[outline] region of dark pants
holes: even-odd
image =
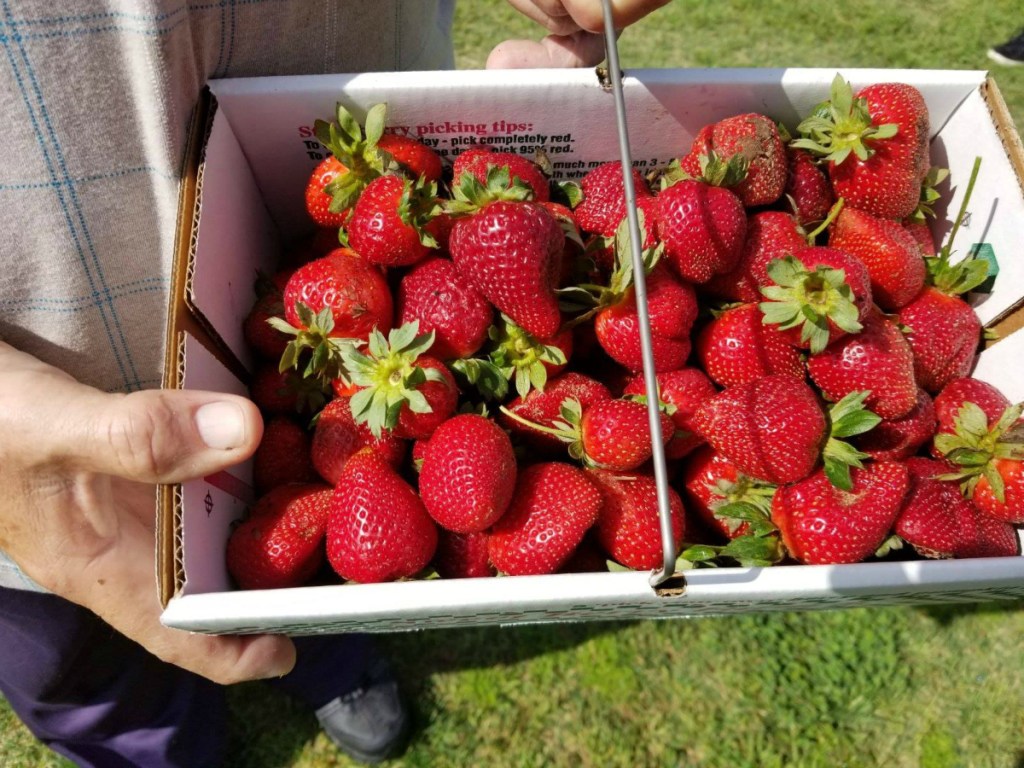
[[[0,588],[0,692],[35,736],[59,753],[83,767],[116,768],[123,766],[198,768],[220,765],[224,746],[226,706],[223,688],[198,676],[160,661],[91,613],[57,596]],[[356,686],[372,651],[366,635],[295,638],[298,651],[296,669],[271,684],[316,708]]]

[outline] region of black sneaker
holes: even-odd
[[[329,702],[316,710],[316,716],[323,730],[338,748],[357,761],[373,764],[398,755],[404,748],[409,729],[409,715],[398,689],[397,683],[385,661],[378,658],[372,662],[361,686]]]
[[[1021,30],[1016,36],[1004,43],[988,50],[987,55],[993,61],[1004,66],[1024,66],[1024,30]]]

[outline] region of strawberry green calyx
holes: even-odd
[[[443,375],[438,370],[417,365],[417,359],[433,345],[434,333],[418,334],[419,321],[412,321],[390,331],[387,339],[376,329],[370,335],[365,355],[352,346],[347,347],[342,354],[352,384],[362,388],[350,399],[352,414],[357,423],[366,423],[375,437],[387,429],[393,429],[397,423],[402,406],[407,406],[412,413],[431,413],[432,409],[419,387],[427,381],[444,382]]]
[[[830,426],[829,437],[823,450],[824,473],[832,485],[842,490],[848,491],[852,489],[851,467],[863,469],[863,459],[869,458],[868,454],[858,450],[843,439],[868,432],[881,422],[881,417],[864,407],[864,402],[871,393],[867,391],[855,391],[847,395],[829,409]]]
[[[367,113],[364,130],[355,117],[339,102],[336,107],[336,122],[314,121],[314,132],[320,143],[336,157],[347,170],[323,189],[333,198],[328,210],[337,213],[350,208],[368,183],[383,174],[394,164],[390,154],[378,148],[377,144],[384,132],[386,116],[386,104],[374,105]]]
[[[849,333],[856,333],[862,329],[852,290],[846,281],[845,270],[820,266],[810,271],[792,255],[773,260],[767,267],[767,274],[776,284],[760,288],[762,293],[768,301],[759,304],[765,324],[777,325],[781,331],[800,327],[802,342],[808,342],[812,353],[821,352],[828,344],[830,335],[829,322]]]
[[[936,218],[934,207],[935,203],[942,197],[937,187],[949,177],[949,169],[931,166],[921,184],[921,194],[918,207],[909,215],[908,220],[917,223],[925,223],[927,218]]]
[[[547,371],[545,364],[560,366],[566,364],[567,359],[562,349],[541,342],[506,316],[502,314],[502,324],[492,326],[487,332],[493,346],[489,354],[490,361],[497,366],[507,380],[515,382],[515,389],[520,396],[525,397],[533,388],[543,392],[547,382]]]
[[[710,151],[706,154],[701,154],[698,158],[700,174],[695,178],[684,169],[678,159],[673,160],[661,175],[659,184],[661,191],[681,181],[690,180],[701,181],[713,186],[729,188],[741,183],[748,175],[750,159],[737,152],[725,161],[715,151]]]
[[[464,172],[453,187],[451,200],[447,201],[445,208],[451,215],[460,216],[472,214],[492,203],[500,201],[523,202],[533,200],[534,196],[532,188],[517,176],[513,177],[508,166],[490,165],[487,170],[486,183],[482,183],[472,172]]]
[[[960,208],[955,219],[954,224],[945,243],[939,250],[938,256],[925,258],[928,283],[940,291],[949,295],[960,295],[966,293],[984,282],[988,276],[988,265],[985,261],[977,259],[973,251],[956,263],[951,263],[952,251],[952,244],[966,213],[980,169],[981,158],[976,156]]]
[[[553,436],[568,445],[569,454],[573,459],[581,461],[587,466],[601,469],[600,465],[590,460],[584,448],[582,436],[582,422],[583,410],[580,401],[574,398],[566,398],[560,405],[560,420],[553,421],[550,426],[535,423],[523,417],[502,405],[499,410],[513,420],[528,427]]]
[[[714,490],[716,494],[722,493],[722,502],[712,510],[716,517],[723,519],[734,533],[742,526],[746,526],[746,532],[732,539],[725,545],[697,544],[683,547],[675,565],[679,571],[701,566],[716,567],[726,561],[733,561],[744,567],[761,567],[773,565],[781,561],[785,554],[779,530],[771,519],[771,503],[777,486],[741,477],[738,482],[720,481]]]
[[[434,236],[425,228],[441,211],[437,196],[437,184],[421,176],[414,181],[406,178],[403,183],[403,191],[399,200],[398,209],[398,214],[402,222],[415,230],[421,243],[428,248],[436,249],[440,246]]]
[[[827,158],[836,165],[841,164],[851,153],[864,162],[875,152],[865,143],[867,139],[875,140],[891,138],[897,134],[898,126],[892,123],[876,126],[873,122],[864,98],[854,98],[852,86],[837,73],[830,87],[830,100],[818,106],[811,115],[796,127],[800,137],[791,142],[791,146],[807,150],[816,155]]]
[[[333,379],[341,379],[344,384],[349,384],[344,361],[344,352],[361,344],[361,340],[331,336],[335,323],[329,306],[314,314],[311,308],[300,301],[294,306],[303,327],[297,328],[280,317],[270,317],[267,321],[274,329],[293,337],[287,344],[280,360],[278,370],[282,372],[291,369],[299,370],[305,351],[311,350],[301,375],[305,379],[314,379],[325,388]]]
[[[960,481],[963,492],[969,499],[973,495],[975,487],[983,477],[987,480],[996,499],[1001,503],[1005,503],[1005,483],[996,466],[997,460],[1024,461],[1024,424],[1019,423],[1024,409],[1024,402],[1006,408],[996,424],[990,428],[985,412],[976,403],[964,402],[954,419],[954,433],[937,433],[934,440],[935,447],[946,459],[960,467],[957,471],[938,476],[938,479]]]

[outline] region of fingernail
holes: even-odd
[[[200,407],[195,413],[195,424],[201,438],[209,448],[225,450],[235,448],[243,443],[245,436],[245,421],[243,411],[236,403],[221,401],[206,404]]]

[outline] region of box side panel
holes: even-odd
[[[333,586],[274,591],[197,595],[172,601],[161,619],[168,625],[194,631],[221,633],[286,632],[292,634],[359,631],[388,631],[501,624],[668,618],[753,612],[830,609],[868,605],[1017,600],[1024,596],[1024,558],[1000,558],[984,561],[876,563],[847,566],[809,566],[769,569],[727,569],[692,571],[686,575],[687,586],[680,596],[660,597],[648,584],[648,573],[563,574],[554,576],[409,582],[393,584]]]
[[[180,489],[181,514],[179,556],[185,576],[184,582],[178,585],[180,594],[227,591],[232,588],[225,564],[225,547],[234,522],[242,517],[254,499],[252,487],[252,464],[250,460],[213,475],[181,484]],[[245,396],[246,388],[216,357],[194,338],[187,335],[184,341],[184,373],[182,385],[184,389],[216,391]]]

